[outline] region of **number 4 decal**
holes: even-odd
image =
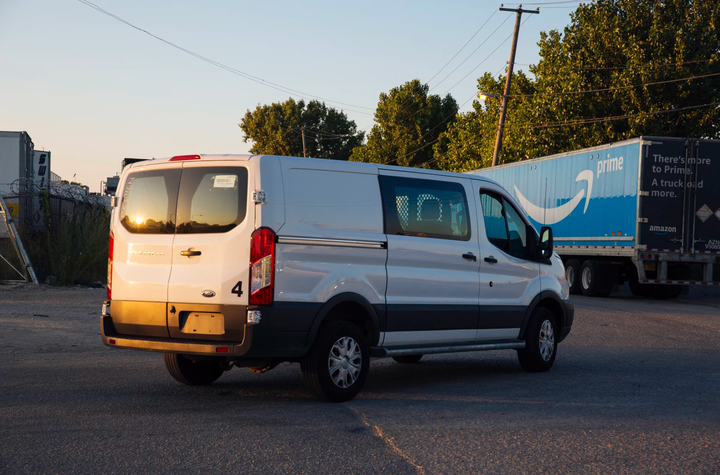
[[[239,281],[233,288],[231,291],[231,293],[237,294],[238,296],[239,297],[243,295],[242,286],[242,281]]]

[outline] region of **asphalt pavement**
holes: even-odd
[[[608,298],[574,297],[577,318],[570,336],[561,344],[553,370],[543,374],[523,373],[512,350],[427,356],[417,365],[401,365],[389,359],[373,359],[366,388],[355,400],[340,404],[318,402],[304,390],[298,364],[284,364],[262,375],[235,368],[210,387],[188,387],[175,382],[166,371],[160,354],[111,349],[100,344],[99,313],[105,291],[99,289],[20,286],[0,286],[0,473],[293,473],[388,473],[399,474],[474,473],[634,473],[720,474],[720,291],[703,289],[671,302],[632,297],[625,288]]]

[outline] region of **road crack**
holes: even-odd
[[[379,426],[370,423],[365,414],[353,408],[350,408],[354,413],[360,417],[364,425],[372,429],[375,436],[381,439],[386,446],[394,453],[403,459],[416,470],[417,473],[421,475],[426,475],[426,472],[422,466],[415,462],[415,459],[405,452],[395,443],[394,438],[388,435]]]

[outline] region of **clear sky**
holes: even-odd
[[[0,0],[0,131],[28,131],[37,149],[52,150],[52,170],[66,179],[78,180],[97,192],[101,180],[118,173],[123,157],[151,158],[193,153],[248,153],[238,124],[246,111],[260,105],[287,100],[291,94],[266,87],[199,60],[95,10],[77,0]],[[362,2],[329,1],[163,0],[92,0],[96,5],[170,42],[251,75],[307,94],[305,98],[324,97],[328,105],[344,110],[360,129],[370,130],[379,94],[415,78],[427,83],[493,14],[488,23],[446,69],[430,82],[432,94],[452,94],[465,112],[477,92],[476,79],[486,72],[500,73],[509,57],[511,41],[502,42],[512,34],[515,14],[497,11],[501,3],[482,0],[467,1],[369,0]],[[539,32],[565,28],[576,3],[543,4],[538,15],[531,15],[521,29],[515,70],[537,61]],[[447,78],[443,79],[466,57],[471,57]],[[524,8],[537,8],[529,1]],[[488,41],[473,53],[489,35]]]

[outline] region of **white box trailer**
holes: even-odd
[[[24,203],[28,199],[22,197],[32,188],[33,174],[34,144],[27,132],[12,132],[0,131],[0,192],[5,198],[11,216],[21,223],[26,219],[25,215],[31,203]]]

